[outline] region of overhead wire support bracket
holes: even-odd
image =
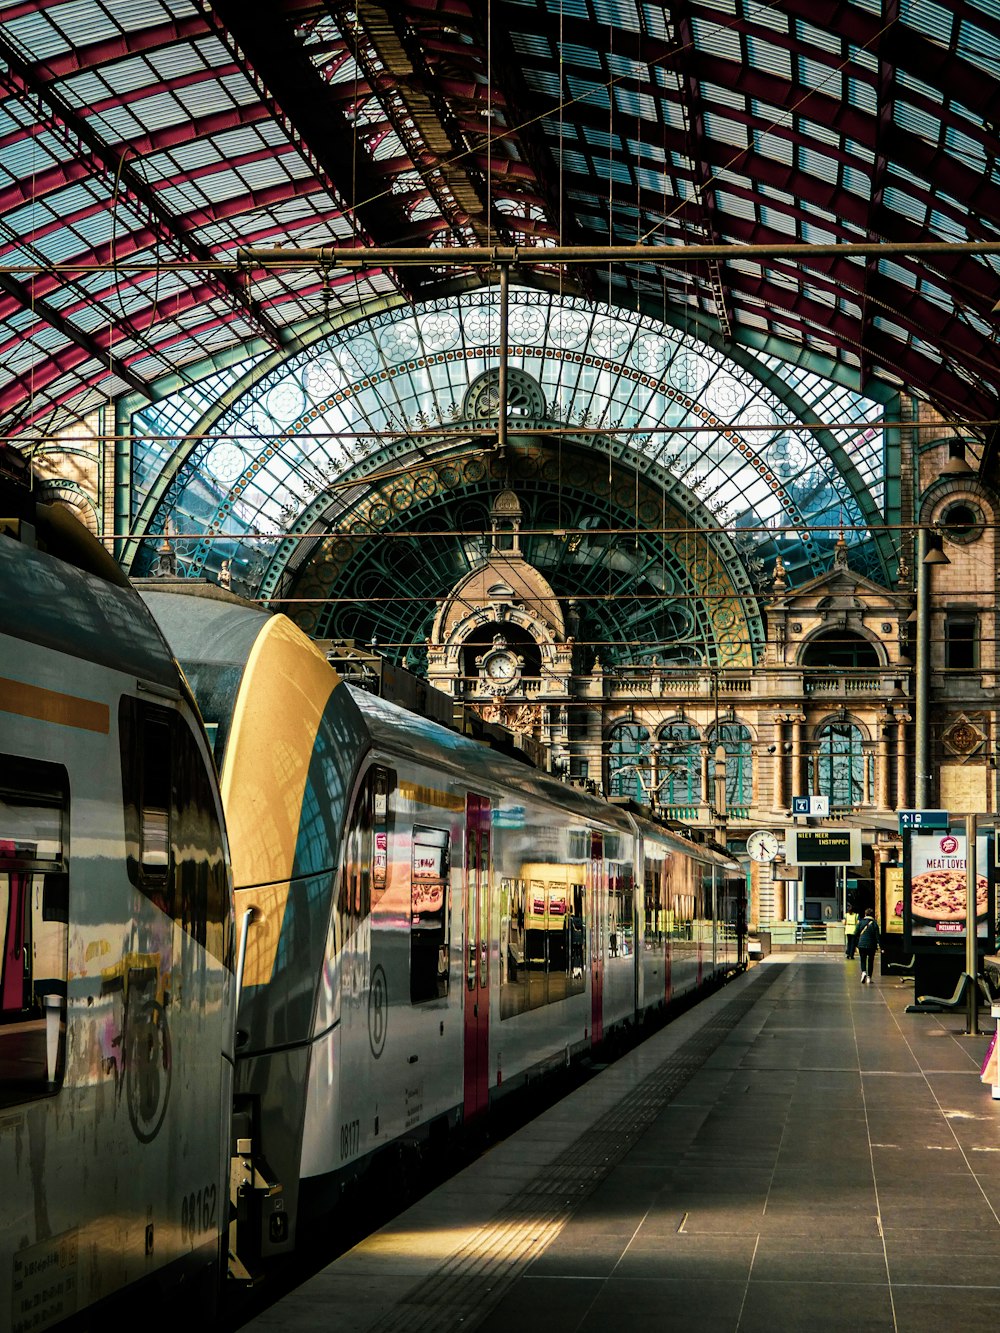
[[[236,264],[253,267],[332,267],[348,268],[357,266],[496,267],[535,263],[549,266],[566,264],[649,263],[669,265],[738,258],[811,259],[870,256],[1000,255],[1000,241],[942,241],[892,242],[729,244],[593,246],[385,247],[239,247],[236,252]]]

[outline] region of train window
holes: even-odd
[[[524,1011],[527,1006],[527,980],[525,946],[525,880],[506,878],[500,881],[500,1016],[502,1020]]]
[[[371,890],[372,906],[376,906],[386,891],[388,884],[388,854],[392,828],[393,804],[392,797],[395,786],[395,772],[382,767],[376,767],[372,770],[373,798],[373,819],[374,841]]]
[[[656,863],[646,858],[644,870],[643,903],[643,946],[648,951],[658,940],[659,916],[659,882]]]
[[[171,741],[171,718],[169,714],[163,717],[147,715],[143,720],[141,827],[140,842],[140,857],[143,874],[147,879],[167,877],[169,862],[171,775],[172,770]]]
[[[338,906],[340,942],[346,943],[386,892],[389,869],[388,857],[392,816],[392,795],[395,785],[395,772],[381,766],[373,766],[366,774],[355,796],[347,831]]]
[[[410,963],[410,995],[412,1004],[442,998],[448,994],[450,941],[449,890],[450,874],[450,836],[447,830],[415,825],[412,836]]]
[[[230,965],[232,944],[228,873],[225,862],[221,815],[209,756],[200,746],[186,719],[176,712],[130,696],[121,697],[119,716],[127,868],[130,881],[214,957]]]
[[[132,882],[172,917],[173,911],[169,867],[173,713],[129,696],[122,696],[119,712],[128,873]]]
[[[620,897],[618,886],[618,866],[608,865],[608,957],[613,958],[618,956]]]
[[[545,885],[542,879],[532,879],[527,882],[526,947],[528,998],[527,1008],[531,1009],[543,1006],[548,1002],[549,957]]]
[[[706,867],[703,871],[701,877],[700,915],[702,919],[711,920],[714,915],[714,891],[715,873],[713,867]]]
[[[225,858],[220,807],[211,773],[210,763],[184,719],[175,714],[173,743],[171,748],[172,769],[169,822],[174,885],[172,899],[175,918],[187,933],[214,957],[231,965],[232,937],[228,875]]]
[[[488,829],[481,829],[479,839],[479,893],[478,897],[479,915],[479,989],[487,989],[489,980],[490,903],[490,834]]]
[[[585,910],[586,893],[585,883],[570,884],[567,903],[568,909],[568,941],[570,965],[567,986],[567,993],[581,993],[585,988],[586,948]]]
[[[502,1016],[560,1001],[567,996],[584,990],[587,953],[585,912],[586,892],[586,869],[582,866],[540,863],[527,863],[523,867],[528,877],[524,880],[512,881],[509,921],[501,920],[501,930],[507,932],[510,944],[501,948],[507,959],[508,988],[512,988],[508,997],[501,992]],[[581,882],[572,882],[575,875]]]
[[[634,950],[634,900],[635,892],[633,868],[631,864],[615,866],[610,878],[609,903],[609,957],[632,957]]]
[[[68,879],[66,858],[69,785],[64,767],[0,755],[0,1107],[56,1092],[62,1081],[64,1065],[68,942]]]

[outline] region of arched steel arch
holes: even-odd
[[[698,501],[683,505],[660,484],[672,480],[664,472],[640,479],[616,460],[609,476],[602,460],[580,447],[570,450],[571,481],[560,476],[554,452],[541,441],[536,445],[512,445],[509,457],[447,455],[419,462],[404,477],[396,470],[368,476],[366,490],[341,504],[334,527],[316,541],[282,597],[274,602],[316,637],[376,638],[389,654],[401,658],[426,635],[437,604],[474,565],[462,544],[484,555],[490,500],[501,486],[512,486],[525,508],[522,547],[526,559],[543,573],[563,601],[577,600],[606,661],[646,660],[658,652],[669,660],[750,666],[764,638],[758,605],[738,554],[724,531],[696,524]]]
[[[250,394],[260,393],[297,355],[319,352],[331,336],[331,324],[316,322],[279,351],[272,350],[243,375],[196,424],[190,435],[197,437],[211,432],[234,406]],[[650,310],[644,312],[671,328],[690,334],[748,371],[800,420],[811,413],[799,394],[777,373],[760,362],[749,349],[724,338],[708,318],[692,319],[690,315]],[[869,527],[878,556],[879,575],[888,582],[896,555],[884,518],[849,457],[830,432],[817,426],[812,432],[846,483]],[[122,546],[121,559],[128,569],[134,565],[143,536],[163,529],[160,514],[174,487],[200,448],[196,437],[181,443],[154,483],[135,522],[130,539]],[[834,362],[819,364],[815,353],[770,339],[761,339],[759,350],[771,356],[779,355],[817,373],[828,372],[833,380],[843,383],[844,371]],[[403,306],[396,298],[382,298],[369,304],[362,320],[342,318],[333,325],[334,333],[349,328],[358,335],[375,315]],[[448,284],[452,291],[479,286],[471,280],[465,284]],[[120,512],[118,530],[123,532],[125,515]],[[124,484],[125,467],[119,467],[119,479]],[[878,396],[884,401],[887,396],[883,391]]]

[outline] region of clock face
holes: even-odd
[[[491,680],[501,682],[510,682],[515,675],[516,665],[514,658],[509,653],[499,652],[492,655],[485,664],[486,674]]]
[[[779,849],[778,840],[772,832],[764,830],[752,833],[747,840],[747,853],[752,860],[761,862],[773,860]]]

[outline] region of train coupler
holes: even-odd
[[[254,1151],[252,1138],[239,1136],[235,1138],[230,1168],[229,1278],[245,1284],[254,1284],[261,1277],[261,1229],[265,1199],[275,1199],[268,1216],[269,1239],[272,1245],[288,1239],[288,1218],[281,1205],[282,1186],[261,1155]]]

